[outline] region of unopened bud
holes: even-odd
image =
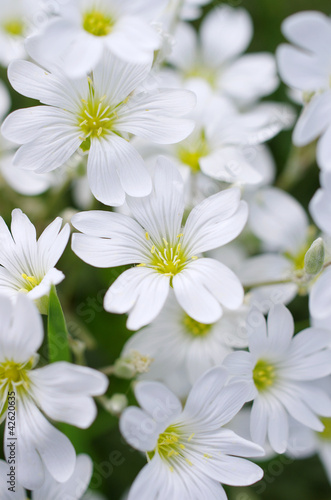
[[[315,275],[319,273],[323,267],[325,255],[324,243],[322,238],[319,238],[314,241],[309,249],[306,254],[304,260],[304,268],[306,273],[311,275]]]
[[[128,400],[125,394],[116,393],[108,400],[104,403],[104,406],[107,411],[113,415],[120,415],[123,411],[128,405]]]
[[[120,358],[118,359],[117,359],[114,365],[114,369],[113,372],[116,377],[126,379],[131,379],[135,377],[136,373],[136,369],[134,365],[128,359]]]

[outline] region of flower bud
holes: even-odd
[[[304,268],[306,273],[311,275],[315,275],[319,273],[323,267],[325,255],[324,243],[322,238],[319,238],[314,241],[309,249],[306,254],[304,260]]]
[[[117,359],[114,365],[114,370],[113,372],[116,377],[126,379],[131,379],[135,377],[136,373],[136,369],[132,362],[129,360],[125,358],[121,358]]]
[[[106,401],[104,405],[107,411],[113,415],[120,415],[127,406],[128,404],[128,400],[125,394],[115,393],[110,399]]]

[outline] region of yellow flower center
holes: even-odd
[[[185,73],[185,77],[188,78],[201,78],[207,81],[211,86],[211,87],[216,88],[217,84],[217,72],[212,68],[202,64],[200,65],[196,65],[191,68]]]
[[[319,437],[324,440],[331,440],[331,418],[327,417],[321,417],[320,419],[324,426],[324,430],[322,432],[318,433]]]
[[[25,285],[23,289],[22,287],[22,291],[30,291],[41,283],[40,282],[35,276],[29,276],[23,272],[22,277],[25,281]]]
[[[275,366],[263,360],[259,360],[256,364],[253,371],[253,378],[256,388],[260,391],[264,391],[269,388],[274,384],[276,377],[276,373]]]
[[[213,325],[211,324],[205,324],[198,322],[189,316],[185,314],[183,322],[187,332],[192,336],[195,337],[203,337],[207,336],[210,332]]]
[[[186,141],[179,146],[178,152],[178,156],[180,160],[183,164],[188,165],[194,173],[200,171],[200,159],[208,155],[209,153],[209,148],[203,130],[199,138],[193,142]]]
[[[89,33],[95,36],[104,36],[108,35],[111,31],[115,23],[110,15],[95,9],[85,12],[83,16],[83,29]]]
[[[188,257],[180,242],[183,235],[182,233],[177,236],[177,241],[171,245],[164,237],[163,239],[163,245],[157,245],[153,243],[148,233],[146,233],[146,239],[150,244],[150,259],[148,263],[142,263],[137,266],[141,267],[146,266],[152,268],[156,271],[167,276],[170,276],[171,278],[183,270],[189,261],[190,260],[195,260],[199,257],[194,256]]]
[[[34,360],[32,357],[28,362],[22,363],[17,363],[13,361],[7,360],[1,363],[0,364],[0,402],[4,403],[4,407],[0,411],[0,419],[7,409],[7,397],[9,392],[15,391],[16,396],[20,397],[28,392],[30,386],[30,382],[28,374],[34,364]]]
[[[24,23],[20,20],[14,19],[13,19],[6,21],[3,25],[3,27],[4,31],[10,35],[15,36],[22,36],[24,32]]]
[[[81,147],[83,151],[89,151],[91,143],[91,138],[100,138],[105,136],[112,128],[115,119],[118,118],[117,111],[118,107],[127,102],[128,98],[116,106],[109,105],[106,99],[106,95],[99,97],[95,91],[92,79],[88,76],[89,92],[87,100],[82,99],[82,106],[78,115],[78,125],[83,134]]]
[[[191,466],[193,465],[191,461],[186,457],[187,453],[185,451],[188,443],[193,439],[195,434],[193,433],[189,436],[188,436],[181,432],[177,426],[170,426],[159,436],[156,448],[152,451],[147,453],[148,458],[151,460],[155,454],[157,452],[162,459],[168,462],[171,471],[174,471],[173,464],[174,466],[179,459],[185,460],[186,463]],[[204,457],[207,458],[211,458],[209,455],[205,454]],[[186,445],[182,444],[186,441]]]

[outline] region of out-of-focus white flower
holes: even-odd
[[[261,283],[295,279],[304,273],[304,257],[314,238],[314,233],[309,226],[308,218],[302,206],[291,195],[275,187],[265,187],[251,193],[247,193],[246,198],[249,204],[249,230],[261,240],[264,250],[269,252],[245,260],[237,271],[244,286],[254,286],[250,293],[251,297],[250,303],[260,304],[263,311],[267,312],[272,304],[281,303],[287,304],[293,299],[299,290],[299,286],[295,282],[266,286],[255,286]],[[263,304],[269,304],[266,308]]]
[[[327,246],[331,244],[328,240],[331,236],[331,172],[322,172],[320,176],[321,187],[315,194],[310,203],[309,210],[317,226],[325,233]],[[310,313],[314,319],[327,321],[330,317],[331,293],[331,267],[326,267],[326,268],[314,284],[311,291],[309,305]],[[330,260],[330,256],[325,260]],[[326,249],[329,253],[329,248]]]
[[[59,500],[60,498],[64,500],[80,500],[87,488],[92,475],[93,465],[91,458],[86,455],[79,455],[76,462],[75,469],[72,475],[66,482],[62,483],[58,482],[45,470],[45,480],[42,487],[35,490],[31,493],[32,500]],[[25,500],[27,496],[26,490],[17,484],[15,488],[15,493],[8,491],[8,484],[5,484],[4,478],[8,475],[9,467],[7,463],[0,460],[0,490],[2,493],[2,500]],[[83,499],[87,498],[94,500],[93,496],[83,497]]]
[[[285,306],[278,304],[270,309],[267,326],[264,316],[257,310],[253,310],[248,317],[248,324],[251,330],[251,334],[248,339],[250,352],[236,352],[231,354],[225,359],[224,364],[237,381],[245,381],[250,383],[253,405],[251,413],[251,438],[263,447],[267,436],[271,446],[277,453],[283,453],[287,449],[289,436],[289,428],[288,417],[290,415],[299,422],[319,432],[323,431],[323,426],[318,416],[331,417],[331,401],[326,392],[320,389],[316,381],[331,374],[331,352],[329,348],[330,338],[329,332],[321,329],[309,328],[299,333],[293,339],[294,329],[294,322],[291,314]]]
[[[192,121],[179,118],[195,106],[195,97],[193,93],[185,90],[160,89],[156,90],[137,90],[149,73],[150,65],[129,65],[109,54],[104,56],[93,72],[93,76],[75,80],[70,80],[59,74],[51,73],[32,63],[25,61],[16,61],[11,64],[9,70],[9,78],[14,88],[24,95],[34,98],[47,105],[18,110],[9,115],[2,126],[2,134],[11,141],[22,144],[15,156],[14,163],[21,168],[41,173],[50,171],[66,163],[78,149],[88,153],[87,175],[92,192],[99,201],[114,206],[121,205],[125,199],[125,192],[133,196],[145,196],[150,193],[152,187],[150,177],[141,158],[129,141],[131,133],[158,143],[167,144],[181,141],[191,133],[194,125]]]
[[[128,356],[132,351],[136,350],[151,358],[152,362],[146,374],[140,377],[145,380],[158,380],[164,383],[180,398],[187,396],[189,390],[196,380],[206,371],[213,366],[220,365],[226,356],[236,348],[242,348],[248,346],[245,328],[245,321],[248,311],[248,306],[243,306],[237,311],[224,311],[222,318],[214,324],[202,324],[191,318],[180,308],[172,292],[163,310],[154,322],[131,337],[125,345],[122,353],[122,357]]]
[[[37,240],[35,227],[20,209],[15,209],[12,213],[11,233],[3,220],[0,216],[0,292],[14,299],[21,293],[25,294],[32,300],[36,301],[44,313],[42,298],[48,295],[52,284],[56,285],[64,279],[63,273],[54,267],[60,258],[67,244],[70,234],[70,227],[67,223],[61,231],[62,219],[58,217],[48,226]]]
[[[238,436],[234,432],[221,427],[236,415],[247,399],[248,391],[245,383],[231,383],[226,386],[227,372],[221,368],[213,368],[201,377],[193,387],[189,395],[184,410],[176,396],[165,386],[156,382],[139,382],[135,387],[135,394],[138,402],[142,408],[130,407],[123,412],[120,422],[120,430],[130,445],[147,454],[148,462],[134,482],[130,491],[128,500],[163,500],[170,499],[195,500],[203,498],[226,500],[226,495],[220,483],[241,486],[251,484],[261,479],[263,472],[258,466],[240,457],[262,456],[263,451],[260,447]]]
[[[329,236],[331,236],[331,172],[322,172],[320,176],[321,187],[315,194],[310,203],[309,208],[311,214],[317,226],[325,233]]]
[[[24,45],[25,37],[37,30],[45,23],[48,17],[46,10],[43,9],[39,0],[20,0],[10,1],[2,0],[0,10],[0,65],[6,66],[15,59],[25,58],[27,54]]]
[[[96,408],[92,396],[103,394],[107,388],[108,381],[106,376],[92,369],[63,362],[56,363],[40,368],[35,368],[38,360],[37,352],[43,341],[43,330],[41,318],[34,304],[25,295],[20,295],[14,307],[7,297],[0,296],[0,421],[6,420],[4,446],[5,456],[7,460],[10,452],[6,444],[9,436],[8,404],[13,403],[15,407],[16,419],[15,437],[20,437],[16,452],[16,469],[18,483],[24,487],[33,490],[41,487],[44,482],[46,470],[58,482],[67,482],[74,472],[76,457],[74,449],[68,438],[49,423],[44,414],[54,421],[65,422],[81,428],[88,428],[96,417]],[[9,396],[15,397],[14,402]]]
[[[243,104],[251,103],[274,91],[278,85],[275,60],[273,54],[265,53],[242,55],[251,40],[253,31],[251,19],[247,11],[241,8],[234,8],[224,5],[214,9],[208,13],[202,22],[199,37],[193,27],[185,23],[179,24],[175,33],[175,39],[173,51],[169,58],[170,62],[180,71],[183,78],[201,78],[208,82],[211,88],[229,97],[238,103]]]
[[[331,92],[330,88],[331,62],[331,55],[329,49],[331,42],[331,18],[320,12],[304,11],[293,15],[286,19],[282,26],[283,33],[294,46],[286,44],[281,45],[278,49],[277,56],[280,73],[284,82],[295,89],[302,91],[306,105],[296,125],[293,135],[293,141],[295,145],[300,146],[306,145],[321,136],[317,148],[317,162],[322,169],[331,170],[331,151],[330,147],[331,139]]]
[[[59,5],[57,16],[44,26],[43,30],[27,40],[27,50],[31,53],[37,46],[44,59],[60,63],[65,73],[72,78],[80,78],[94,69],[100,61],[105,50],[109,51],[118,58],[133,63],[143,64],[151,62],[155,50],[159,48],[161,40],[152,24],[164,9],[168,0],[98,0],[98,3],[93,0],[69,0]]]
[[[184,140],[174,145],[158,146],[139,142],[143,157],[154,156],[158,153],[168,156],[180,167],[190,168],[191,175],[202,173],[216,180],[244,185],[256,185],[264,182],[265,171],[258,166],[261,145],[276,135],[292,121],[291,114],[287,107],[274,103],[264,103],[253,108],[247,112],[241,114],[227,98],[213,95],[204,82],[190,80],[186,86],[197,95],[197,105],[190,116],[196,121],[195,130]]]
[[[142,198],[127,197],[127,203],[134,218],[117,213],[96,211],[78,214],[72,218],[73,225],[85,234],[74,234],[72,248],[76,254],[86,262],[97,267],[115,267],[120,265],[139,264],[124,272],[109,289],[105,297],[104,306],[107,311],[118,313],[129,312],[128,328],[136,330],[152,321],[161,312],[171,285],[179,303],[189,316],[199,322],[206,323],[216,322],[222,315],[222,305],[231,310],[238,309],[243,302],[243,289],[238,279],[232,271],[222,264],[212,259],[202,257],[202,253],[225,244],[232,240],[242,231],[247,219],[247,207],[245,202],[240,201],[240,190],[235,188],[226,190],[208,198],[194,208],[188,217],[185,226],[182,226],[184,211],[183,181],[176,167],[165,158],[160,157],[155,169],[154,188],[150,196]]]

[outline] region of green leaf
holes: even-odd
[[[49,297],[48,316],[48,338],[49,360],[51,363],[61,361],[71,361],[71,356],[69,347],[68,332],[64,316],[60,302],[58,298],[55,286],[52,285]]]

